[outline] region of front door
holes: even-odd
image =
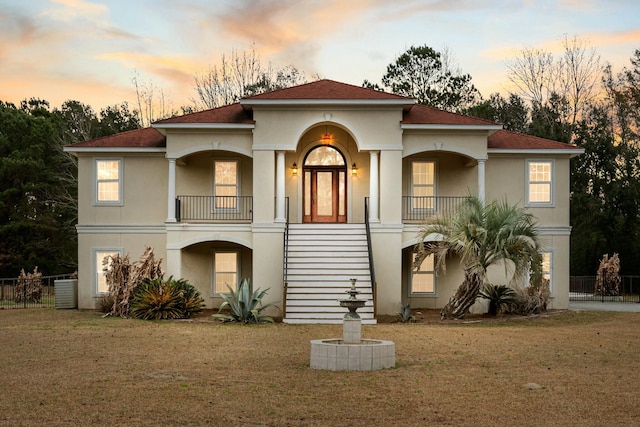
[[[303,222],[312,222],[327,223],[346,222],[346,166],[341,153],[332,147],[322,146],[311,151],[305,161],[303,177],[303,203],[304,209]]]

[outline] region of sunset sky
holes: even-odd
[[[503,91],[508,83],[506,63],[525,47],[541,48],[554,53],[561,52],[560,41],[565,35],[583,40],[617,71],[628,65],[634,50],[640,48],[640,1],[632,0],[245,0],[0,0],[0,101],[18,103],[24,98],[36,97],[47,100],[56,107],[69,98],[89,104],[97,111],[106,106],[136,99],[132,79],[136,74],[140,80],[162,88],[174,108],[189,104],[194,95],[194,75],[218,64],[222,55],[250,49],[253,42],[263,61],[280,68],[290,64],[305,72],[308,79],[317,74],[322,77],[360,86],[365,79],[379,83],[388,65],[411,46],[427,45],[437,50],[448,49],[460,69],[473,77],[473,82],[485,97],[496,91]]]

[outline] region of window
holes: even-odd
[[[434,256],[430,255],[422,261],[419,269],[416,271],[412,271],[410,294],[423,293],[435,294],[435,273]],[[412,266],[417,254],[413,253],[412,258]]]
[[[328,146],[318,146],[308,153],[304,163],[305,166],[345,166],[345,161],[343,155],[335,148]]]
[[[122,204],[122,159],[98,159],[95,164],[96,180],[96,204]]]
[[[122,251],[115,249],[94,249],[95,271],[95,294],[104,294],[108,292],[108,286],[106,280],[106,273],[111,267],[111,262],[110,258],[106,266],[104,263],[105,258],[109,256],[122,255]]]
[[[552,187],[553,165],[552,161],[528,161],[527,164],[527,197],[528,203],[533,205],[542,204],[552,205]]]
[[[411,187],[412,203],[412,210],[433,210],[435,207],[435,161],[414,161],[412,164]]]
[[[213,283],[214,294],[225,293],[229,292],[227,285],[235,291],[238,283],[238,252],[214,252],[213,256],[214,260]]]
[[[214,209],[227,210],[236,210],[238,201],[237,199],[238,193],[238,161],[232,160],[217,161],[217,159],[214,163]]]

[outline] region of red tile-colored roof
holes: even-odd
[[[115,148],[119,147],[138,148],[162,148],[166,147],[166,138],[158,130],[148,127],[124,132],[91,140],[68,145],[69,148],[81,148],[85,147],[98,148]]]
[[[242,102],[217,108],[162,120],[155,123],[161,128],[163,124],[255,124],[250,107],[252,100],[266,101],[293,100],[375,100],[407,101],[401,124],[422,125],[483,126],[499,126],[496,122],[453,113],[414,103],[413,99],[383,92],[328,80],[320,80],[314,82],[245,98]],[[166,147],[166,138],[156,128],[144,128],[70,145],[69,148],[79,148],[86,147],[101,148],[105,147],[150,148]],[[576,146],[546,139],[504,130],[500,130],[488,137],[488,148],[497,149],[580,149]],[[247,100],[247,105],[241,105]]]
[[[491,121],[449,112],[424,105],[418,104],[412,106],[403,116],[402,124],[428,124],[451,125],[484,125],[495,126],[499,124]]]
[[[190,123],[214,123],[237,124],[251,124],[255,123],[248,113],[239,103],[236,103],[221,107],[175,117],[158,121],[153,124],[167,124]]]
[[[581,150],[581,148],[574,145],[538,137],[505,130],[501,130],[488,137],[488,148],[495,149],[570,149]]]
[[[403,100],[410,104],[415,102],[413,99],[393,94],[325,79],[312,82],[288,88],[273,91],[246,98],[242,101],[263,100],[397,100]]]

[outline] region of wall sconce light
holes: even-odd
[[[358,167],[357,169],[356,163],[353,163],[351,170],[352,171],[352,175],[355,176],[357,175]]]
[[[298,172],[298,168],[296,163],[294,162],[292,166],[292,174],[293,176],[297,176]]]

